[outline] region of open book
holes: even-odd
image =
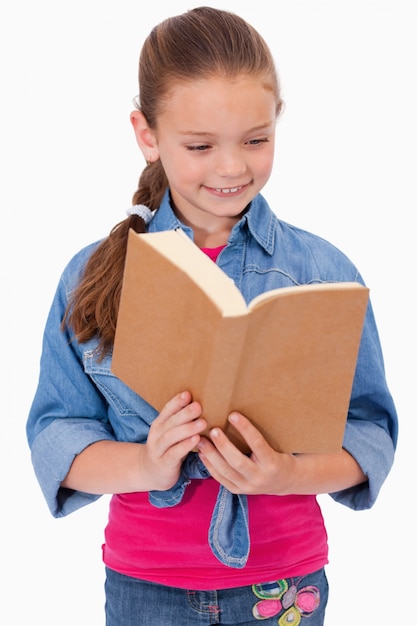
[[[209,427],[220,426],[241,450],[247,452],[247,446],[226,419],[231,410],[238,410],[250,419],[275,450],[286,452],[329,452],[341,449],[357,357],[368,299],[369,289],[355,282],[304,285],[272,290],[257,297],[247,306],[241,293],[228,276],[180,230],[141,234],[130,231],[112,363],[112,372],[159,411],[177,393],[187,389],[200,402]]]

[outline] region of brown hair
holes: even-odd
[[[250,75],[262,78],[275,95],[277,116],[282,106],[278,80],[274,62],[270,51],[264,40],[254,28],[236,14],[208,7],[200,7],[167,19],[155,27],[144,42],[139,61],[139,90],[138,105],[151,129],[156,129],[158,117],[169,97],[170,90],[177,82],[198,80],[214,77],[235,78],[241,75]],[[72,327],[78,341],[82,343],[97,335],[99,339],[99,352],[102,356],[111,349],[114,338],[123,274],[128,231],[131,227],[137,232],[145,232],[146,228],[144,221],[136,215],[132,215],[116,225],[95,250],[86,264],[82,278],[71,299],[64,318]],[[158,209],[168,184],[161,162],[156,161],[145,168],[139,179],[138,188],[133,197],[133,204],[144,204],[152,210]]]

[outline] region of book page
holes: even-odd
[[[248,310],[252,310],[262,305],[272,299],[289,296],[295,296],[306,292],[317,291],[325,291],[356,290],[356,289],[369,291],[368,289],[359,283],[355,282],[331,282],[327,283],[319,283],[299,285],[274,289],[260,294],[251,300],[248,306]]]
[[[140,234],[134,233],[132,245],[149,246],[162,255],[168,261],[185,273],[195,284],[197,289],[203,290],[213,303],[215,303],[225,317],[247,314],[247,305],[241,293],[234,283],[232,279],[203,252],[193,242],[183,231],[179,230]]]

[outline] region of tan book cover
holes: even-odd
[[[220,426],[244,452],[248,449],[226,418],[232,410],[240,411],[254,423],[275,450],[292,453],[337,451],[341,449],[355,368],[369,293],[369,289],[355,282],[306,285],[272,290],[257,297],[247,306],[240,292],[228,276],[181,231],[168,231],[140,234],[130,230],[112,363],[112,372],[159,411],[172,396],[187,389],[202,405],[209,427]]]

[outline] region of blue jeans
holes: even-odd
[[[187,590],[151,583],[123,575],[107,568],[105,588],[106,592],[106,626],[196,626],[224,625],[243,626],[272,625],[277,626],[297,626],[304,623],[308,626],[323,626],[328,594],[328,584],[324,569],[310,575],[237,588],[209,591]]]

